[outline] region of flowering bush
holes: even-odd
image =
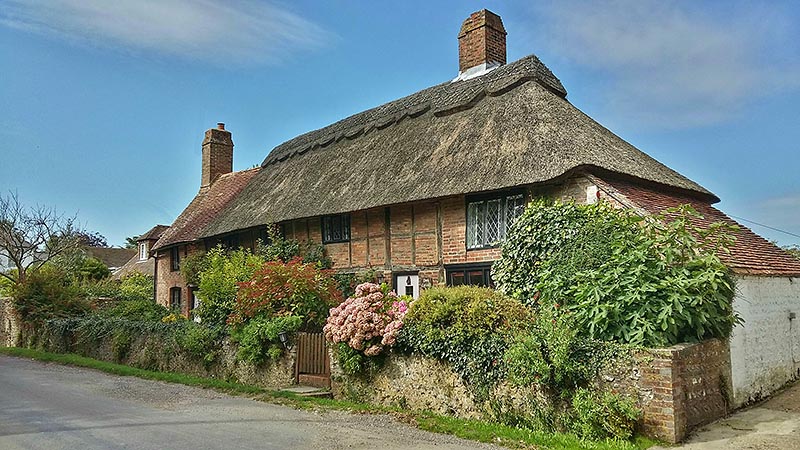
[[[326,314],[329,308],[341,301],[341,294],[336,287],[336,283],[329,271],[320,269],[315,263],[305,263],[298,257],[288,262],[274,261],[267,262],[253,274],[249,281],[239,283],[239,291],[228,324],[238,325],[258,316],[266,317],[299,316],[304,320],[301,328],[309,330],[318,329],[325,323]]]
[[[397,333],[403,324],[403,320],[408,308],[408,303],[400,298],[385,285],[379,285],[372,283],[364,283],[356,287],[354,296],[348,298],[338,306],[330,310],[330,315],[323,330],[328,341],[335,343],[344,343],[353,350],[362,351],[365,356],[376,356],[382,352],[384,348],[393,346],[396,342]]]

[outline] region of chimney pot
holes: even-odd
[[[463,23],[458,36],[459,44],[459,77],[467,71],[471,73],[484,71],[506,63],[506,33],[500,16],[485,9],[471,14]]]
[[[221,122],[220,122],[218,123],[217,124],[217,129],[221,130],[225,130],[225,124]]]

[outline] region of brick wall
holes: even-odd
[[[156,302],[166,307],[170,308],[170,290],[175,287],[181,288],[182,303],[181,313],[188,317],[191,307],[191,299],[189,289],[179,270],[175,271],[171,271],[171,254],[169,249],[158,251],[155,257],[156,271]],[[191,244],[178,246],[182,262],[187,257],[195,253],[206,250],[203,244]]]
[[[385,282],[392,284],[394,273],[418,272],[420,284],[423,288],[445,283],[445,264],[490,263],[500,258],[500,248],[466,250],[466,200],[464,194],[440,199],[358,211],[350,213],[351,239],[347,242],[326,244],[325,248],[333,262],[335,270],[346,272],[363,272],[369,270],[376,270],[383,275]],[[157,259],[157,299],[160,304],[169,305],[169,290],[173,287],[181,287],[186,311],[188,314],[189,294],[179,272],[170,272],[170,256],[168,251],[160,253]],[[574,199],[579,202],[587,201],[587,189],[594,184],[581,174],[561,183],[537,188],[528,193],[534,196],[548,196],[561,199]],[[319,243],[322,239],[321,219],[317,217],[290,221],[282,223],[286,238]],[[238,244],[246,248],[251,248],[257,234],[255,229],[241,231]],[[190,247],[187,254],[195,250]]]
[[[621,379],[623,385],[627,384],[627,388],[635,387],[638,392],[640,406],[644,412],[641,428],[646,435],[674,443],[683,440],[691,430],[725,416],[729,410],[730,394],[730,354],[728,341],[712,339],[701,343],[677,345],[666,349],[649,350],[638,357],[636,367],[628,376]],[[624,386],[617,384],[613,390],[625,390]]]

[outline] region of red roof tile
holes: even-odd
[[[735,273],[742,274],[780,276],[800,276],[800,260],[755,233],[748,228],[736,222],[707,202],[683,195],[662,192],[625,182],[609,182],[605,180],[596,180],[601,188],[623,203],[626,198],[631,204],[626,206],[635,206],[651,214],[658,214],[669,208],[689,204],[704,217],[696,222],[696,226],[706,226],[715,222],[722,222],[732,225],[736,225],[739,229],[733,233],[736,240],[728,253],[720,253],[720,258]],[[625,198],[619,198],[620,193]]]
[[[186,208],[163,234],[153,247],[154,250],[181,243],[192,242],[202,237],[204,229],[224,208],[234,198],[238,195],[260,168],[246,170],[224,174],[208,187],[202,188]]]

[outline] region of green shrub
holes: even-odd
[[[90,310],[90,305],[79,287],[69,282],[61,271],[54,267],[44,267],[39,270],[33,271],[28,274],[24,283],[14,286],[12,293],[14,304],[22,320],[28,322],[42,322],[48,319],[83,315]]]
[[[286,263],[300,257],[303,263],[313,264],[321,269],[328,269],[332,267],[333,263],[332,259],[328,257],[322,244],[306,241],[302,242],[292,239],[287,239],[282,236],[279,229],[276,225],[271,225],[267,227],[268,243],[259,242],[258,248],[256,253],[262,256],[268,261],[274,261]]]
[[[156,303],[152,300],[124,300],[115,303],[109,307],[97,312],[102,317],[144,321],[153,322],[159,322],[170,313],[169,309]]]
[[[691,225],[700,216],[689,207],[668,211],[672,220],[662,217],[642,218],[626,210],[615,209],[603,203],[591,205],[539,201],[533,203],[513,226],[503,247],[502,258],[494,267],[494,276],[501,290],[533,306],[539,302],[544,305],[559,304],[573,314],[576,328],[590,338],[657,347],[715,337],[725,338],[740,320],[731,307],[734,293],[733,280],[715,253],[726,250],[731,241],[727,226],[719,223],[701,228]]]
[[[398,336],[398,346],[408,352],[416,352],[448,362],[472,389],[477,399],[485,400],[493,386],[505,376],[505,367],[502,357],[512,336],[528,327],[531,316],[528,307],[491,289],[463,286],[452,288],[432,288],[423,292],[420,298],[411,305]]]
[[[154,277],[150,275],[146,275],[138,272],[134,272],[121,278],[119,285],[119,299],[126,301],[154,301]]]
[[[297,331],[302,324],[302,319],[297,316],[286,316],[269,318],[261,316],[250,319],[246,324],[233,328],[232,336],[238,344],[237,359],[254,365],[258,365],[268,359],[277,359],[282,353],[282,348],[278,337],[281,332],[291,333]]]
[[[126,358],[130,350],[133,340],[133,338],[129,331],[124,329],[120,329],[113,333],[112,341],[111,341],[114,360],[120,362]]]
[[[215,361],[219,351],[219,341],[222,335],[222,330],[219,328],[210,328],[203,325],[192,322],[186,322],[181,331],[176,334],[176,342],[179,348],[183,350],[194,358],[203,362],[207,368]]]
[[[336,358],[339,366],[345,374],[356,376],[368,376],[380,368],[385,360],[385,354],[380,354],[376,356],[367,356],[361,351],[351,348],[346,342],[340,342],[334,347],[335,351],[334,357]]]
[[[634,402],[619,395],[609,392],[598,393],[587,389],[578,389],[572,400],[572,410],[567,425],[568,430],[584,439],[593,440],[600,440],[610,438],[629,439],[633,436],[634,428],[641,415],[641,411],[636,408]]]
[[[240,283],[250,280],[253,275],[264,264],[264,258],[253,254],[247,250],[226,251],[218,246],[209,251],[206,255],[206,268],[200,274],[200,283],[197,295],[201,302],[196,314],[201,318],[204,324],[211,326],[221,326],[225,324],[234,307],[238,290]]]

